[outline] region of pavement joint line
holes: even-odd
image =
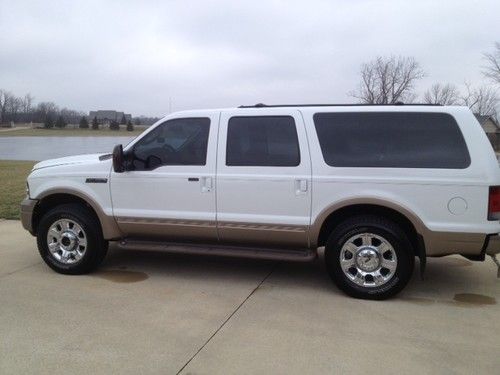
[[[278,262],[273,265],[270,271],[260,282],[248,295],[236,308],[226,319],[214,332],[196,352],[180,369],[175,375],[179,375],[189,364],[204,348],[216,335],[229,321],[239,310],[250,298],[260,287],[271,275],[276,269],[280,263]]]
[[[2,276],[0,276],[0,280],[2,278],[4,278],[14,274],[22,271],[40,264],[43,262],[38,262],[33,264],[32,264],[28,266],[23,267],[14,271],[13,271]]]

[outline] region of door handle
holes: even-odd
[[[303,195],[307,193],[308,189],[308,180],[304,179],[297,179],[299,180],[295,180],[295,191],[296,195]]]
[[[203,193],[207,193],[211,191],[212,187],[212,177],[202,177],[201,182],[201,192]]]
[[[197,181],[199,181],[199,178],[195,177],[190,177],[189,176],[188,181],[192,182]]]

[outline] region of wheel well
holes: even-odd
[[[371,214],[385,217],[393,221],[403,229],[411,242],[416,255],[420,254],[422,243],[419,239],[419,235],[411,221],[404,215],[393,209],[378,205],[362,204],[357,205],[353,205],[341,208],[330,214],[324,221],[320,230],[318,241],[318,248],[325,245],[329,235],[336,226],[349,217],[361,214]]]
[[[72,203],[81,205],[85,207],[95,216],[95,220],[101,225],[99,218],[92,206],[90,205],[83,199],[74,195],[61,193],[57,193],[45,197],[38,202],[34,210],[33,215],[32,221],[33,229],[33,233],[37,233],[38,225],[42,217],[50,210],[60,205]]]

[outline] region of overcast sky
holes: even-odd
[[[234,106],[241,104],[266,103],[345,102],[354,101],[346,94],[358,85],[360,64],[379,55],[414,56],[428,75],[417,87],[422,91],[435,82],[462,84],[465,79],[475,84],[485,83],[481,75],[482,53],[493,49],[494,41],[500,41],[500,1],[422,0],[279,1],[88,1],[44,1],[0,0],[0,87],[19,95],[29,92],[39,101],[54,101],[58,105],[80,110],[111,109],[121,110],[137,115],[163,115],[168,113],[170,97],[174,110]]]

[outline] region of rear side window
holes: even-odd
[[[289,116],[243,116],[241,117],[231,117],[228,124],[226,166],[298,166],[300,163],[300,157],[297,133],[294,118]]]
[[[315,113],[314,118],[315,127],[324,159],[328,165],[338,167],[372,167],[466,169],[470,164],[470,157],[462,134],[455,120],[451,115],[443,113],[397,112],[359,112],[357,113]]]

